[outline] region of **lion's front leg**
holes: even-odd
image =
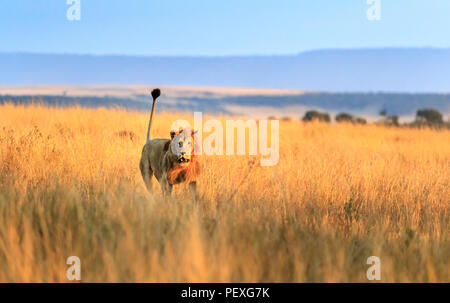
[[[170,197],[172,192],[172,189],[173,185],[172,185],[168,182],[166,177],[163,177],[160,184],[163,193],[163,197],[166,198]]]

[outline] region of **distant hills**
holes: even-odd
[[[9,102],[24,104],[39,102],[61,106],[80,105],[90,107],[121,107],[133,110],[149,111],[148,91],[150,87],[164,85],[163,97],[158,109],[164,111],[198,111],[258,117],[279,116],[300,117],[307,109],[316,109],[336,113],[344,111],[366,117],[376,117],[381,109],[387,110],[390,115],[398,115],[406,119],[412,119],[419,108],[436,108],[449,118],[450,112],[450,49],[377,49],[312,51],[290,56],[193,57],[153,57],[107,56],[10,53],[0,53],[0,103]]]
[[[55,85],[106,84],[119,85],[142,84],[160,84],[171,85],[237,87],[293,89],[310,91],[335,92],[446,93],[450,93],[450,49],[425,49],[372,49],[350,50],[327,50],[306,52],[290,56],[252,56],[230,57],[152,57],[106,56],[9,53],[0,53],[0,85]]]

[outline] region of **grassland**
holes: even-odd
[[[450,131],[387,128],[375,126],[308,124],[293,121],[280,123],[280,162],[275,168],[254,165],[255,157],[245,156],[202,157],[203,172],[199,184],[201,200],[196,204],[191,202],[185,186],[175,187],[173,200],[163,201],[158,186],[155,195],[147,194],[139,173],[138,164],[148,120],[148,115],[117,110],[53,109],[37,106],[28,107],[5,105],[0,107],[0,282],[66,282],[66,258],[73,255],[81,258],[82,282],[366,282],[367,258],[374,255],[381,258],[381,282],[450,282],[449,260],[450,252],[449,230],[450,180]],[[167,137],[172,120],[189,116],[165,114],[156,118],[154,137]],[[131,132],[134,136],[118,136],[121,131]]]

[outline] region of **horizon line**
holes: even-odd
[[[56,52],[40,52],[18,51],[0,51],[0,55],[9,55],[13,54],[28,55],[42,55],[65,56],[80,56],[103,57],[119,57],[142,58],[232,58],[255,57],[294,57],[310,53],[336,51],[381,51],[392,50],[396,51],[415,50],[415,51],[422,50],[449,51],[450,47],[435,47],[431,46],[413,47],[397,47],[387,46],[385,47],[367,47],[345,48],[327,48],[306,50],[296,53],[274,54],[248,54],[212,55],[206,55],[202,54],[194,55],[184,55],[180,54],[176,55],[147,54],[149,55],[139,54],[96,53],[76,53],[64,52],[60,53]]]

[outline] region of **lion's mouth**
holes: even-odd
[[[184,164],[188,164],[190,162],[190,158],[186,156],[183,156],[179,157],[177,161],[178,163],[183,165]]]

